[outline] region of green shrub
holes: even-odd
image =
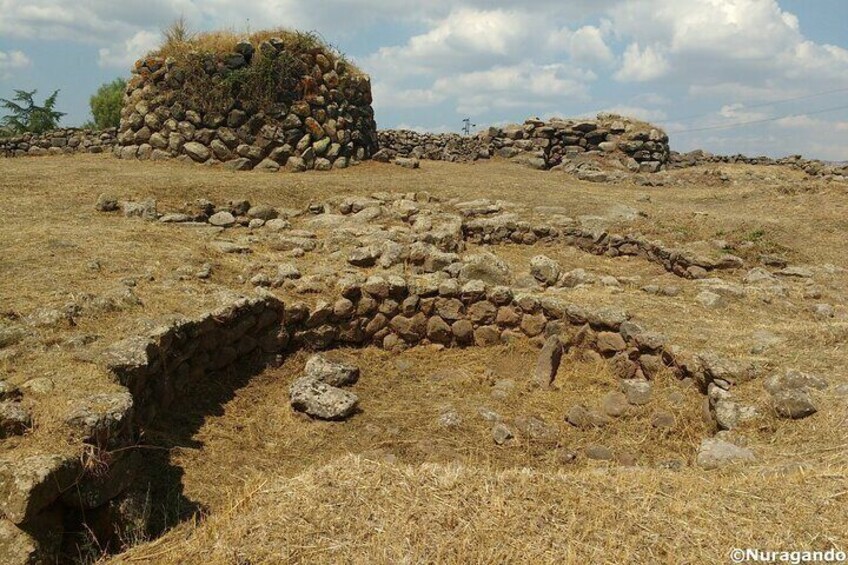
[[[96,129],[105,129],[119,126],[121,110],[123,102],[123,98],[126,87],[126,81],[122,78],[118,78],[113,81],[102,85],[90,99],[90,106],[93,119],[93,127]]]
[[[14,134],[31,133],[40,134],[57,128],[61,118],[66,114],[54,110],[59,91],[57,90],[39,106],[35,104],[34,97],[38,90],[27,91],[21,90],[15,90],[15,95],[12,100],[0,99],[0,105],[11,113],[0,119],[0,127],[7,129]]]
[[[278,28],[255,32],[245,36],[229,31],[194,33],[190,31],[184,19],[179,19],[163,31],[165,42],[149,55],[172,59],[183,82],[176,100],[204,112],[226,112],[238,102],[246,109],[274,114],[280,103],[287,104],[310,93],[313,81],[309,75],[313,67],[316,54],[321,53],[332,63],[342,61],[344,65],[340,75],[358,75],[362,72],[347,61],[338,50],[324,41],[317,33],[296,31]],[[220,72],[221,57],[233,53],[238,43],[246,39],[257,49],[248,65],[234,70]],[[260,44],[271,39],[278,41],[278,52],[269,56],[259,49]]]

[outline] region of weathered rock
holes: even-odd
[[[459,279],[462,284],[472,280],[480,280],[487,284],[495,286],[505,285],[509,285],[510,281],[510,271],[508,266],[499,258],[495,255],[490,253],[481,253],[464,258],[464,263],[459,272]]]
[[[615,461],[615,455],[612,450],[605,446],[593,444],[587,447],[584,452],[587,458],[595,460],[608,461]]]
[[[696,296],[697,301],[706,308],[711,309],[717,309],[725,307],[727,303],[726,299],[720,295],[714,292],[705,289]]]
[[[226,211],[222,211],[214,214],[210,217],[208,221],[211,225],[219,227],[228,227],[233,226],[236,222],[236,220],[232,213]]]
[[[403,158],[399,157],[394,159],[393,163],[399,166],[410,169],[417,169],[420,167],[420,163],[418,159],[414,158]]]
[[[828,386],[828,381],[821,377],[792,369],[788,369],[785,373],[770,376],[764,382],[764,388],[769,392],[773,394],[787,390],[801,390],[810,388],[818,390],[825,390]]]
[[[588,430],[594,428],[606,427],[612,421],[609,416],[592,411],[581,405],[573,405],[566,414],[566,421],[570,424],[582,430]]]
[[[305,366],[304,372],[306,377],[311,377],[319,381],[335,387],[348,386],[356,383],[359,378],[360,372],[359,367],[352,364],[335,361],[329,359],[324,355],[319,354],[311,356]]]
[[[668,412],[664,411],[656,411],[652,416],[651,420],[651,424],[654,428],[661,429],[669,429],[675,427],[675,419],[674,415]]]
[[[733,430],[739,427],[740,424],[756,416],[756,411],[753,407],[741,405],[734,401],[727,398],[720,398],[715,400],[713,410],[716,423],[720,430]]]
[[[198,142],[191,141],[183,145],[183,151],[193,160],[197,162],[206,162],[211,156],[211,152],[209,148]]]
[[[803,419],[816,413],[817,409],[808,393],[801,389],[792,389],[788,390],[781,390],[771,396],[774,408],[778,415],[783,418],[794,419]]]
[[[617,391],[612,391],[605,395],[602,401],[602,406],[603,410],[608,416],[615,417],[623,416],[627,411],[629,403],[625,394]]]
[[[514,437],[513,431],[506,425],[502,423],[496,423],[492,429],[492,435],[494,442],[498,445],[502,445],[506,443]]]
[[[381,254],[379,249],[374,246],[370,246],[366,247],[360,247],[353,250],[348,254],[347,262],[358,267],[370,267],[375,265]]]
[[[599,352],[605,355],[613,355],[626,349],[627,345],[620,333],[614,332],[598,332],[596,340],[596,344]]]
[[[432,342],[447,345],[452,341],[453,335],[451,328],[440,316],[433,316],[428,320],[427,329],[427,338],[431,340]]]
[[[536,280],[545,285],[550,286],[556,284],[560,276],[560,267],[557,262],[544,255],[539,255],[531,258],[530,268],[530,272]]]
[[[95,204],[95,210],[102,212],[110,212],[118,210],[119,208],[118,200],[107,194],[103,193],[99,195]]]
[[[638,379],[625,379],[620,381],[622,389],[629,403],[633,405],[644,405],[650,402],[652,395],[652,388],[650,382]]]
[[[129,218],[131,217],[142,218],[146,220],[156,220],[158,216],[156,201],[154,200],[146,200],[139,202],[130,202],[128,201],[120,203],[124,216]]]
[[[113,445],[127,433],[127,429],[133,416],[133,398],[128,391],[96,394],[76,402],[64,422],[86,441],[101,446]]]
[[[250,253],[250,249],[249,246],[228,241],[213,241],[210,245],[216,249],[219,253],[226,254],[239,254]]]
[[[334,420],[345,419],[353,414],[358,404],[358,397],[352,393],[319,381],[309,375],[298,379],[292,384],[290,391],[291,404],[294,409],[305,413],[315,418],[327,420]]]
[[[24,457],[11,453],[0,460],[0,510],[6,518],[15,523],[19,524],[34,517],[42,510],[59,498],[62,492],[72,486],[77,479],[81,464],[77,458],[58,455],[35,455]]]
[[[545,344],[539,354],[534,372],[534,382],[539,386],[546,388],[550,386],[555,378],[559,368],[564,350],[564,346],[558,336],[551,336],[546,340]]]
[[[535,416],[520,416],[515,419],[514,425],[517,429],[524,437],[535,440],[550,440],[555,439],[557,435],[557,428],[548,424],[543,420]]]
[[[7,400],[8,401],[0,401],[0,439],[2,439],[16,435],[21,435],[32,426],[31,414],[22,406],[20,402]]]
[[[438,422],[441,427],[451,429],[459,427],[462,423],[462,419],[459,413],[453,408],[449,407],[440,414]]]
[[[754,453],[750,450],[736,445],[720,439],[710,438],[702,441],[696,460],[697,465],[707,470],[722,468],[730,465],[750,463],[756,460]]]
[[[491,326],[482,326],[473,331],[474,339],[474,343],[478,346],[484,347],[498,345],[500,342],[500,332],[497,326],[489,325]]]
[[[253,206],[246,212],[248,217],[267,221],[275,219],[278,217],[278,212],[274,207],[266,205],[259,205]]]

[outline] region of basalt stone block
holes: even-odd
[[[73,486],[79,478],[81,467],[79,459],[72,456],[53,454],[41,454],[26,456],[15,454],[8,454],[0,460],[0,511],[9,520],[17,524],[30,520],[60,497],[62,493]]]

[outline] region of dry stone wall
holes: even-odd
[[[37,156],[79,153],[102,153],[111,150],[117,142],[117,130],[113,128],[100,131],[94,131],[86,129],[69,128],[55,130],[39,135],[29,133],[19,136],[7,138],[0,138],[0,156],[7,157]]]
[[[600,114],[596,120],[578,120],[554,119],[547,121],[536,119],[527,120],[523,125],[515,125],[502,128],[490,128],[482,137],[490,141],[494,155],[512,159],[520,158],[536,168],[543,169],[556,168],[577,157],[596,156],[620,162],[633,172],[656,172],[664,168],[669,156],[668,136],[661,130],[653,126],[614,115]]]
[[[705,392],[719,384],[725,388],[738,380],[751,378],[758,368],[708,354],[691,354],[668,345],[663,335],[640,328],[625,312],[614,308],[591,310],[556,298],[517,293],[508,287],[488,285],[477,279],[462,284],[433,275],[404,277],[391,275],[339,280],[335,302],[285,303],[267,293],[252,299],[241,298],[212,313],[114,344],[103,353],[102,361],[119,385],[117,391],[85,400],[65,423],[82,451],[58,450],[54,452],[25,449],[0,457],[0,553],[10,564],[54,561],[68,528],[76,524],[102,524],[111,532],[146,518],[134,510],[144,506],[145,482],[138,443],[144,429],[180,402],[191,402],[199,380],[223,371],[254,374],[265,364],[299,349],[323,350],[337,346],[373,346],[394,350],[429,344],[446,347],[491,346],[525,338],[545,344],[533,377],[540,382],[553,377],[547,355],[557,348],[577,348],[608,361],[615,375],[627,382],[646,383],[664,370],[693,381]]]
[[[398,157],[453,161],[472,161],[496,156],[518,161],[539,169],[562,168],[566,163],[583,158],[597,157],[604,161],[614,162],[634,172],[656,172],[664,168],[669,158],[668,136],[660,129],[648,124],[613,115],[601,114],[594,120],[553,119],[547,122],[534,117],[521,124],[490,128],[474,137],[465,137],[454,134],[430,134],[401,130],[380,131],[380,150],[373,158],[387,162]]]
[[[671,152],[669,168],[676,169],[707,165],[738,164],[776,166],[784,166],[803,171],[809,176],[835,180],[848,180],[848,163],[829,163],[819,160],[805,158],[799,155],[795,155],[776,159],[765,156],[750,157],[741,154],[733,155],[717,155],[701,150],[697,150],[686,153]]]
[[[412,158],[441,161],[458,162],[466,162],[481,159],[488,159],[491,155],[490,144],[479,137],[470,137],[452,133],[440,134],[421,133],[408,130],[380,130],[378,134],[379,145],[380,149],[373,157],[377,161],[387,162],[396,158]]]
[[[187,82],[187,72],[171,58],[149,57],[137,62],[127,89],[115,154],[124,159],[161,159],[178,158],[203,163],[223,163],[229,168],[243,170],[257,168],[273,172],[282,167],[294,170],[342,168],[369,158],[376,149],[377,140],[369,78],[351,69],[345,62],[315,51],[296,55],[307,72],[299,81],[298,91],[278,93],[273,105],[262,110],[252,101],[235,96],[204,107],[185,91],[192,87]],[[271,40],[256,46],[241,42],[234,53],[208,56],[204,63],[205,79],[211,88],[245,71],[256,60],[271,60],[288,56],[279,42]]]

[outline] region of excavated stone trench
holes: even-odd
[[[224,478],[240,476],[239,470],[278,467],[294,472],[346,450],[417,463],[435,459],[498,467],[566,465],[578,461],[610,461],[623,464],[686,465],[694,461],[695,439],[710,430],[700,417],[703,395],[714,376],[698,358],[668,347],[663,336],[632,323],[624,312],[611,308],[593,311],[552,298],[513,293],[509,287],[489,287],[476,279],[464,285],[440,285],[431,279],[371,276],[364,284],[348,281],[335,303],[284,303],[270,294],[238,301],[205,316],[115,344],[104,355],[104,364],[133,399],[122,407],[108,404],[90,420],[83,451],[43,463],[35,478],[29,459],[7,472],[32,475],[5,498],[19,511],[10,514],[23,532],[38,531],[41,555],[55,555],[64,530],[64,555],[75,559],[87,548],[103,552],[160,533],[177,522],[220,502]],[[347,422],[313,423],[293,415],[288,405],[288,385],[298,376],[310,352],[328,350],[360,366],[363,376],[354,388],[361,398],[360,411]],[[50,516],[54,527],[40,527]]]

